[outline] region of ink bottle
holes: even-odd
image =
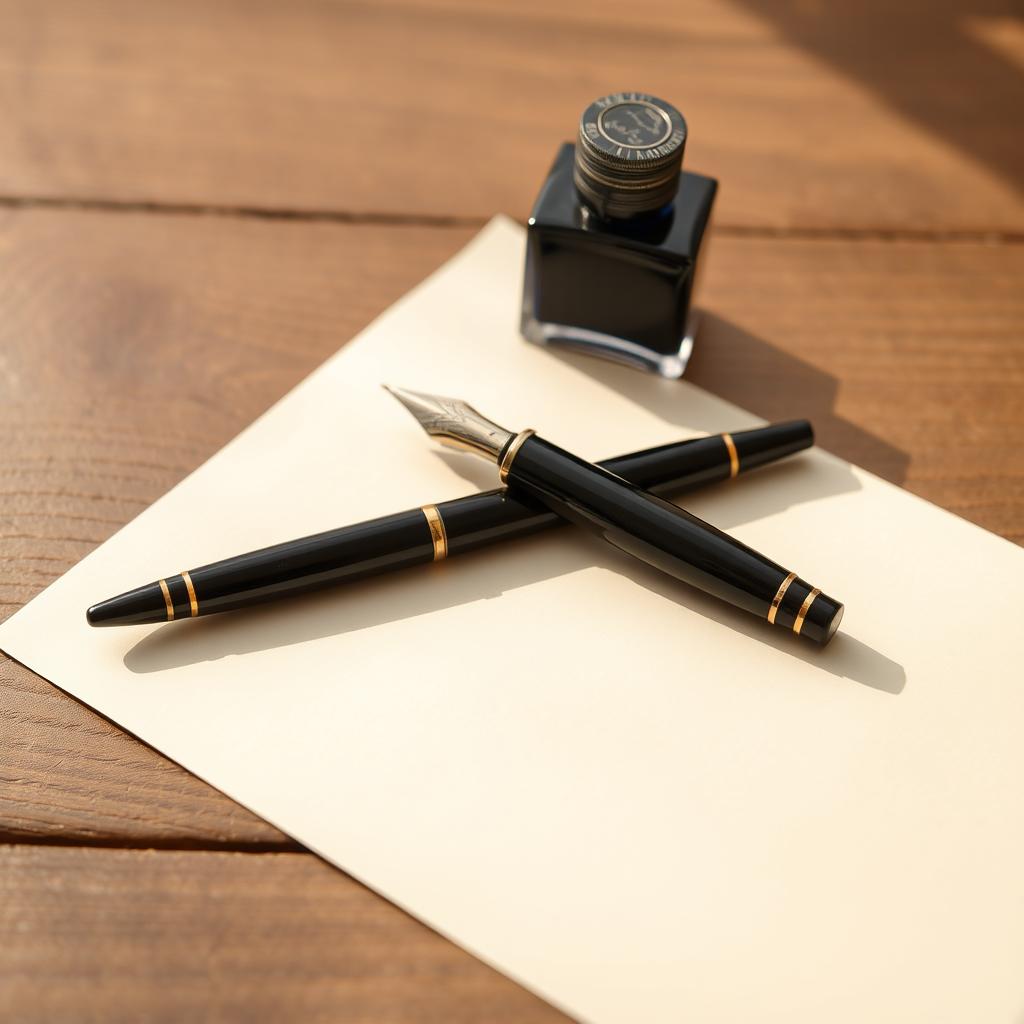
[[[606,96],[593,102],[582,115],[576,142],[562,144],[529,218],[521,330],[526,339],[541,344],[560,344],[674,377],[682,376],[691,351],[696,324],[691,305],[701,243],[706,233],[717,186],[715,179],[680,170],[688,130],[681,114],[671,104],[645,93],[629,92]]]

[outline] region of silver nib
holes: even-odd
[[[496,463],[501,453],[513,436],[511,432],[486,419],[470,405],[461,400],[414,392],[383,385],[414,416],[426,433],[437,439],[442,445],[478,454]]]

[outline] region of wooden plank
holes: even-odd
[[[46,837],[49,841],[146,846],[223,846],[234,848],[300,849],[299,844],[119,728],[17,664],[0,655],[0,733],[2,740],[0,783],[0,841]]]
[[[291,223],[229,218],[22,212],[0,219],[0,257],[7,268],[0,345],[5,360],[0,425],[8,441],[0,455],[0,615],[13,611],[182,477],[370,319],[464,242],[468,231]],[[709,255],[703,300],[707,312],[690,379],[768,418],[809,416],[824,447],[1008,537],[1024,541],[1024,456],[1012,442],[1022,429],[1024,247],[955,242],[943,244],[716,238]],[[5,752],[12,770],[0,773],[0,834],[141,844],[283,843],[277,833],[29,674],[9,664],[0,682]],[[598,361],[578,360],[579,368],[626,387],[640,379]],[[661,413],[686,419],[672,385],[666,382]]]
[[[1015,126],[1024,98],[1024,81],[998,26],[1017,15],[1013,0],[992,0],[975,18],[920,0],[894,6],[879,0],[826,9],[793,0],[653,0],[627,18],[618,0],[556,6],[541,0],[365,0],[353,3],[187,0],[148,3],[0,0],[0,195],[477,218],[502,210],[524,219],[559,142],[571,136],[580,112],[592,98],[617,88],[643,88],[677,102],[691,123],[687,165],[720,178],[719,225],[767,228],[940,231],[1021,231],[1024,227],[1024,140]]]
[[[59,1021],[146,1021],[154,1023],[192,1020],[399,1022],[556,1022],[567,1018],[313,855],[70,849],[23,846],[0,849],[0,1017],[25,1024]]]
[[[1024,544],[1024,451],[1011,441],[1024,430],[1024,288],[1024,247],[981,244],[775,241],[754,239],[718,244],[711,257],[704,302],[710,313],[688,379],[771,420],[801,415],[811,418],[823,447],[991,531]]]
[[[417,228],[345,227],[221,219],[0,212],[0,259],[5,267],[0,324],[0,425],[6,442],[0,449],[0,616],[6,617],[165,492],[466,241],[469,232]],[[65,841],[168,845],[294,845],[281,833],[16,664],[0,657],[0,728],[4,769],[0,774],[0,837],[44,836]]]

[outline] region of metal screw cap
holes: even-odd
[[[576,147],[574,182],[584,201],[603,218],[624,219],[658,210],[672,201],[676,193],[687,131],[685,120],[677,109],[665,101],[644,93],[624,92],[603,97],[593,102],[582,115]]]

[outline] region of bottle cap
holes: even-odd
[[[606,219],[624,219],[656,211],[671,202],[675,196],[687,132],[686,123],[679,111],[665,101],[644,93],[626,92],[612,94],[594,101],[583,114],[580,123],[575,155],[574,182],[585,203]]]

